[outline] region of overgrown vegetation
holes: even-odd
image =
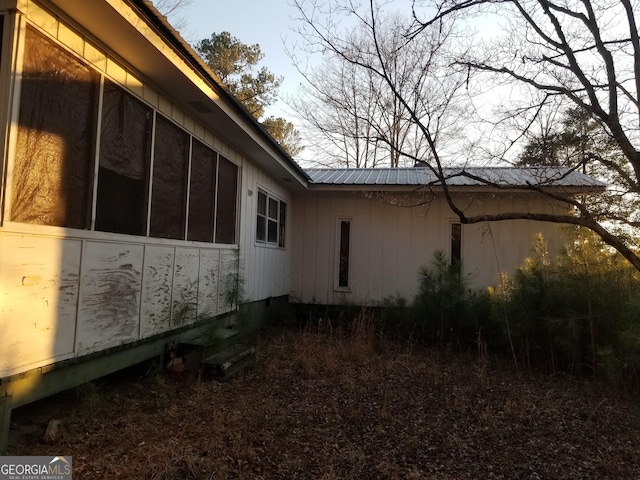
[[[605,247],[596,236],[585,231],[579,231],[571,247],[555,261],[550,260],[541,237],[537,241],[535,253],[517,272],[513,279],[506,280],[494,297],[495,315],[502,315],[510,321],[514,349],[521,364],[526,368],[539,367],[554,373],[561,371],[579,375],[587,373],[611,381],[617,386],[636,390],[640,389],[640,275],[620,255]]]
[[[419,270],[419,291],[408,310],[406,300],[393,298],[384,303],[390,309],[384,321],[387,330],[397,328],[396,332],[421,343],[463,351],[475,350],[479,344],[486,345],[490,352],[502,354],[512,359],[518,370],[541,370],[554,374],[563,372],[580,376],[588,375],[611,382],[616,387],[634,391],[640,390],[640,274],[619,255],[604,245],[597,237],[585,230],[576,230],[573,244],[556,259],[552,260],[541,237],[536,239],[533,253],[511,278],[504,277],[497,288],[482,292],[471,290],[460,265],[450,264],[443,252],[436,252],[430,265]]]
[[[301,329],[273,330],[257,344],[259,359],[255,368],[230,382],[207,381],[195,374],[172,374],[133,370],[96,382],[94,390],[104,400],[98,404],[80,397],[76,402],[61,398],[63,433],[55,446],[38,443],[41,433],[12,443],[12,455],[51,455],[53,450],[73,457],[74,478],[183,480],[188,479],[386,479],[537,478],[574,479],[635,478],[640,466],[640,455],[636,446],[640,417],[636,401],[603,390],[595,383],[533,375],[518,375],[481,355],[474,360],[387,338],[370,310],[360,310],[355,317],[344,317],[335,323],[319,317]]]

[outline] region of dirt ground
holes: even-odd
[[[520,375],[488,358],[467,359],[385,342],[366,332],[350,336],[280,331],[263,337],[257,344],[258,363],[250,370],[224,384],[195,374],[176,374],[134,369],[14,412],[11,455],[72,455],[74,479],[540,479],[640,479],[640,402],[590,382],[537,375]],[[55,445],[45,445],[40,440],[48,420],[53,417],[63,420],[63,433]]]

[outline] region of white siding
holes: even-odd
[[[354,192],[337,193],[324,191],[295,195],[296,210],[293,217],[294,241],[292,273],[293,297],[302,302],[338,304],[346,301],[365,304],[376,304],[389,296],[400,295],[410,300],[417,291],[419,266],[430,264],[436,249],[450,254],[450,223],[457,220],[443,200],[437,199],[427,205],[410,207],[393,205],[394,198],[390,196],[386,199],[367,198],[362,194]],[[542,233],[553,252],[558,252],[562,243],[558,227],[551,224],[519,220],[469,225],[463,225],[462,257],[464,269],[475,287],[484,287],[497,284],[502,270],[511,273],[529,255],[536,233]],[[482,212],[515,211],[542,211],[555,208],[551,204],[526,196],[492,196],[479,194],[463,199],[469,215]],[[337,230],[339,218],[352,218],[351,280],[349,293],[335,289],[337,262]]]
[[[70,358],[141,340],[189,324],[196,320],[226,313],[229,307],[224,294],[224,278],[237,271],[239,250],[241,274],[245,280],[249,298],[253,300],[290,293],[290,248],[267,248],[255,245],[255,195],[247,196],[248,189],[265,188],[287,203],[290,216],[294,210],[287,192],[226,142],[190,116],[170,98],[133,72],[129,71],[110,53],[89,42],[91,37],[69,27],[31,1],[24,0],[23,7],[27,20],[99,72],[127,89],[141,100],[164,112],[186,129],[240,167],[238,239],[239,246],[168,240],[6,222],[0,226],[0,328],[5,353],[0,359],[0,378]],[[13,128],[8,134],[14,136],[19,113],[15,108],[12,114]],[[0,185],[12,186],[7,172],[1,172]],[[10,197],[5,190],[4,219],[8,219]],[[6,163],[11,171],[13,151],[9,151]],[[291,220],[289,220],[288,238],[291,245]]]
[[[62,359],[73,356],[79,285],[79,275],[81,252],[81,241],[57,242],[47,238],[31,238],[21,235],[0,235],[0,329],[4,353],[0,358],[0,378],[6,373],[13,373],[20,367],[36,364],[45,359]]]
[[[242,170],[242,184],[240,192],[241,203],[240,252],[240,269],[248,299],[252,301],[260,300],[270,297],[288,295],[291,290],[291,279],[289,274],[291,266],[291,253],[294,240],[292,236],[292,215],[295,210],[290,193],[265,172],[249,162],[244,162]],[[257,205],[258,189],[263,190],[287,203],[286,243],[284,248],[256,243]]]
[[[0,329],[7,354],[0,357],[0,377],[51,363],[55,361],[91,353],[145,338],[194,322],[197,311],[201,316],[226,313],[230,307],[217,299],[224,294],[218,280],[236,256],[234,248],[181,247],[160,245],[145,245],[143,241],[130,243],[0,232]],[[181,309],[187,302],[192,306],[185,315]]]
[[[175,248],[168,246],[160,246],[150,245],[145,247],[145,257],[142,286],[141,313],[141,336],[145,337],[164,332],[170,329],[172,288],[173,270],[175,258]]]

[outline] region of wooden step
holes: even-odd
[[[235,344],[223,351],[207,357],[202,360],[201,364],[203,368],[213,371],[214,375],[223,378],[230,378],[255,363],[256,359],[255,354],[255,348],[240,344]]]

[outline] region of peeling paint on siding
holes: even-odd
[[[237,252],[234,250],[222,250],[220,257],[220,282],[218,290],[218,313],[220,314],[229,312],[233,308],[226,297],[228,289],[232,287],[229,282],[233,280],[233,275],[238,275],[237,264]]]
[[[15,235],[0,235],[0,317],[0,330],[2,338],[3,354],[0,358],[0,377],[12,374],[28,366],[58,359],[67,358],[73,355],[79,279],[77,274],[80,262],[81,241],[61,240]]]
[[[78,326],[76,346],[77,353],[84,353],[132,341],[138,338],[139,330],[140,300],[144,246],[111,243],[85,242],[83,269],[81,276],[81,294],[78,315]]]
[[[219,268],[220,250],[206,250],[202,249],[200,256],[200,272],[198,286],[198,307],[197,309],[198,317],[205,317],[215,315],[218,309]]]
[[[170,328],[171,308],[171,301],[175,247],[146,246],[145,251],[142,293],[141,314],[141,337],[145,337],[166,331]]]
[[[173,282],[173,307],[171,324],[174,329],[192,323],[196,320],[197,302],[197,286],[199,274],[199,250],[194,248],[176,248],[176,255]]]

